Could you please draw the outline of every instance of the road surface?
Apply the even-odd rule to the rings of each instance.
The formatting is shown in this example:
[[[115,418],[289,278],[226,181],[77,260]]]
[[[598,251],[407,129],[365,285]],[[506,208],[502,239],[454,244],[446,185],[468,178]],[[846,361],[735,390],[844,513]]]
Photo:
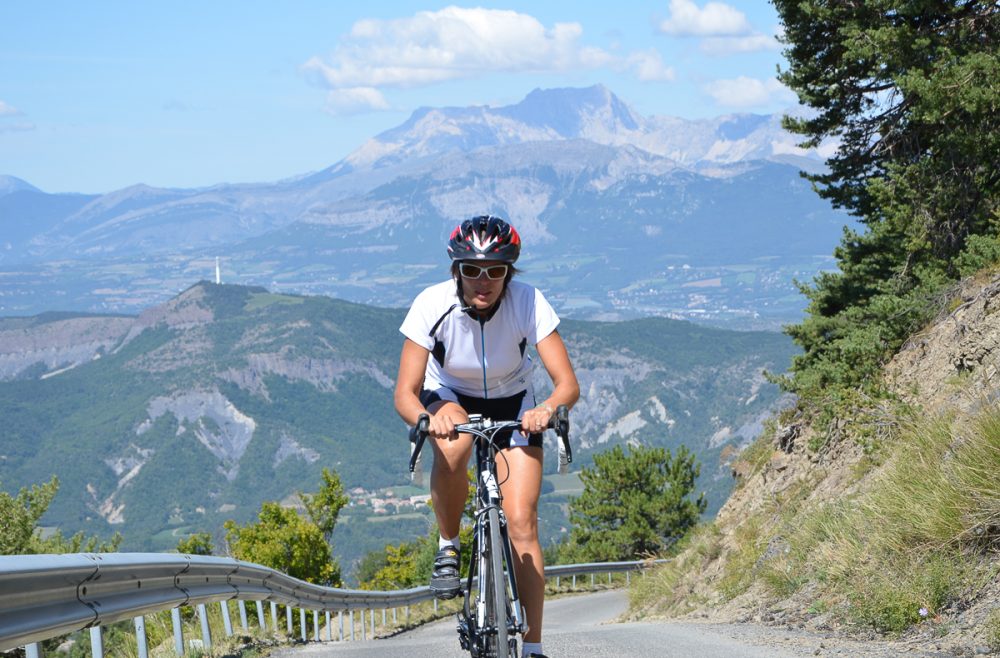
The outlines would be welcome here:
[[[821,640],[802,642],[800,637],[788,638],[777,628],[667,622],[614,622],[627,608],[626,593],[620,589],[592,594],[567,597],[546,601],[544,644],[546,653],[554,658],[571,656],[661,658],[793,658],[827,654],[819,648]],[[460,649],[452,617],[390,638],[366,641],[322,643],[281,649],[271,655],[275,658],[346,658],[363,656],[367,658],[458,658],[469,655]]]

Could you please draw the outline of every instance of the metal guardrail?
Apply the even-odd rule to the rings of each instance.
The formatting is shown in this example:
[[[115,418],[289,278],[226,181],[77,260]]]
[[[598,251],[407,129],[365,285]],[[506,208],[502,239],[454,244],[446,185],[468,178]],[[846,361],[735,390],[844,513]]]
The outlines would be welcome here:
[[[0,652],[26,644],[29,656],[38,655],[37,642],[91,627],[95,655],[99,655],[100,626],[134,618],[138,633],[144,614],[198,605],[204,637],[209,635],[203,604],[239,600],[243,626],[247,627],[243,601],[272,602],[272,623],[277,627],[276,603],[287,606],[287,623],[291,633],[291,607],[299,607],[303,637],[305,641],[305,610],[327,613],[328,640],[330,611],[371,610],[374,626],[374,610],[405,607],[435,598],[427,586],[397,591],[374,591],[333,588],[310,584],[264,566],[228,558],[174,554],[138,553],[85,553],[57,555],[0,556]],[[629,572],[650,566],[654,561],[554,565],[545,569],[546,577],[562,577],[604,573]],[[179,614],[173,614],[177,655],[185,653],[179,629]],[[231,633],[227,606],[223,605],[227,633]],[[256,608],[261,626],[265,623],[260,603]],[[144,647],[145,636],[138,639]]]

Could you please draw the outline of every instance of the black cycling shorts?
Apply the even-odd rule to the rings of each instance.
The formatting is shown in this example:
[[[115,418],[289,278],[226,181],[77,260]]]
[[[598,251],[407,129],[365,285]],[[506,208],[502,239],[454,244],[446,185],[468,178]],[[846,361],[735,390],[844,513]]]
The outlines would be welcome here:
[[[418,398],[426,409],[438,401],[449,401],[457,403],[469,414],[480,414],[484,417],[499,421],[520,419],[524,412],[535,406],[535,399],[527,400],[527,390],[510,397],[487,399],[468,396],[445,387],[434,390],[423,390]],[[495,436],[495,444],[502,449],[513,447],[533,446],[543,447],[543,433],[533,433],[526,436],[518,429],[515,437],[513,429],[499,431]]]

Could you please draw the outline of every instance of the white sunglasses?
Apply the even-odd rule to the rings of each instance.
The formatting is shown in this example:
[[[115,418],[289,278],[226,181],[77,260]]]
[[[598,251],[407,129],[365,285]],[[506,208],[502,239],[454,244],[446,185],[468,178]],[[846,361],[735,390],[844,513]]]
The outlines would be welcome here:
[[[508,272],[508,265],[504,264],[500,265],[486,266],[481,266],[470,263],[459,263],[459,270],[462,277],[470,279],[477,279],[481,277],[485,274],[489,280],[497,280],[504,279]]]

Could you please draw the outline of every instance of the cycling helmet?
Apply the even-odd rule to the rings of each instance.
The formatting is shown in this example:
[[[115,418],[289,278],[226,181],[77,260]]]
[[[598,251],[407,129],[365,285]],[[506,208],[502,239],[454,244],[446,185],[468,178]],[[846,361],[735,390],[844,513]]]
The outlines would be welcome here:
[[[517,260],[520,250],[520,237],[516,230],[504,220],[494,216],[483,215],[464,221],[453,230],[448,243],[448,251],[450,258],[454,261],[482,259],[500,261],[511,265]]]

